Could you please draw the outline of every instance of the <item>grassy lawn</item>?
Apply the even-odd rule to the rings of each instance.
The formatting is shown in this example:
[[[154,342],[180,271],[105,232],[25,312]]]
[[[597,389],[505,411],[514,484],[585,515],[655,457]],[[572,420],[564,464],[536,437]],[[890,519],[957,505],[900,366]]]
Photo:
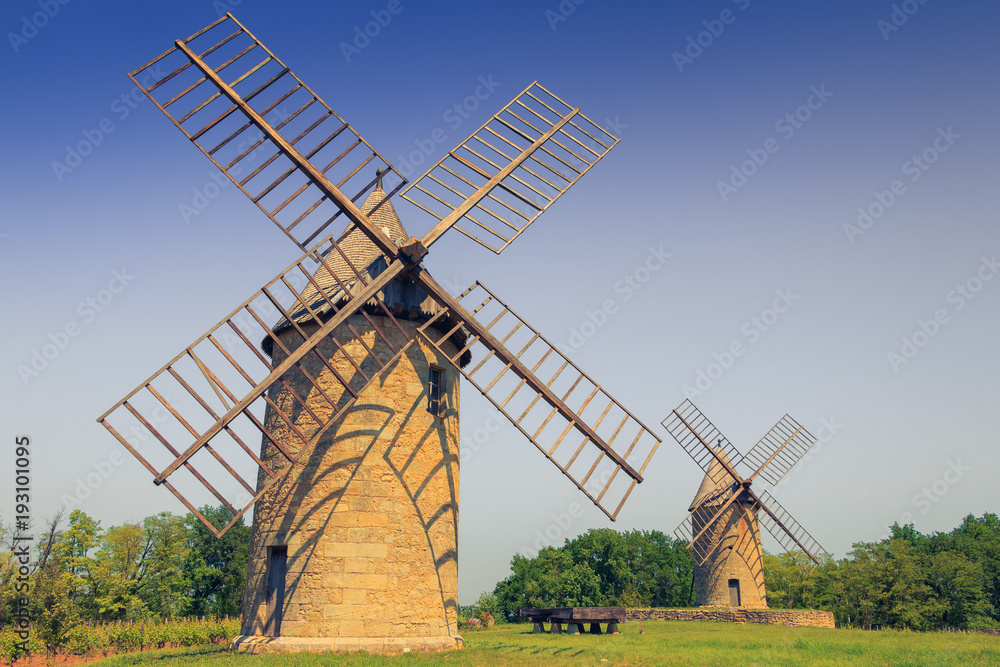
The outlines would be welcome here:
[[[685,622],[644,622],[645,635],[639,635],[639,623],[631,622],[621,626],[623,633],[618,636],[531,635],[531,625],[518,625],[465,633],[466,649],[443,654],[410,654],[392,657],[357,655],[306,654],[257,656],[236,655],[221,647],[210,647],[154,651],[99,660],[100,667],[201,665],[254,667],[328,665],[484,665],[492,667],[519,665],[849,665],[857,667],[872,665],[1000,665],[1000,637],[943,633],[902,633],[882,631],[834,630],[757,625],[738,625]]]

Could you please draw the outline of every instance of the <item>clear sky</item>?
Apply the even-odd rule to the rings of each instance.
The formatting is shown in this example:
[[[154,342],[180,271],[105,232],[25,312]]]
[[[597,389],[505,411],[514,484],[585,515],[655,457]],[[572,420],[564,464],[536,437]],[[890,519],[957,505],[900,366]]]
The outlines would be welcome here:
[[[551,340],[574,347],[573,359],[664,439],[659,422],[688,395],[745,452],[787,411],[823,442],[773,493],[827,550],[841,558],[856,541],[880,539],[894,521],[913,522],[920,531],[950,530],[967,513],[996,512],[1000,307],[1000,231],[997,226],[999,6],[989,1],[699,2],[524,1],[436,3],[406,0],[368,43],[353,40],[389,1],[326,3],[256,1],[108,2],[9,0],[0,8],[3,144],[0,162],[0,270],[4,341],[0,380],[2,432],[12,467],[14,437],[28,434],[34,443],[34,515],[39,523],[58,509],[65,494],[81,497],[79,507],[108,526],[183,507],[130,458],[118,465],[120,448],[95,418],[291,262],[299,253],[235,188],[212,190],[197,215],[182,215],[213,181],[211,165],[124,75],[229,10],[400,169],[440,129],[427,161],[435,161],[535,79],[622,137],[619,145],[499,257],[454,234],[436,244],[426,264],[441,283],[460,288],[479,278]],[[486,436],[487,403],[467,385],[463,388],[459,600],[468,604],[506,574],[510,557],[610,523],[509,424]],[[672,440],[666,440],[614,527],[673,531],[701,480],[698,468]],[[483,76],[496,90],[457,124],[449,111],[475,93]],[[395,206],[412,234],[426,231],[428,222],[401,200]],[[9,522],[14,506],[10,473],[1,485],[0,516]],[[36,375],[27,372],[35,352],[63,343]],[[97,468],[111,472],[95,489],[80,487]]]

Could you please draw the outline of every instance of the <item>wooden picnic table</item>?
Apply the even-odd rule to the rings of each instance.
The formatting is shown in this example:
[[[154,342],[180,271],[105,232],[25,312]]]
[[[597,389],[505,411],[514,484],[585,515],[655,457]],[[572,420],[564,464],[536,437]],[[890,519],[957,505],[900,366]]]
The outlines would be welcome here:
[[[590,634],[602,634],[600,623],[607,623],[605,634],[619,634],[618,624],[626,622],[626,608],[599,607],[572,607],[570,608],[522,608],[519,612],[520,617],[530,619],[534,624],[533,633],[545,633],[543,625],[546,621],[551,623],[550,631],[553,635],[563,633],[562,625],[567,624],[566,634],[580,634],[585,632],[584,625],[590,623]]]

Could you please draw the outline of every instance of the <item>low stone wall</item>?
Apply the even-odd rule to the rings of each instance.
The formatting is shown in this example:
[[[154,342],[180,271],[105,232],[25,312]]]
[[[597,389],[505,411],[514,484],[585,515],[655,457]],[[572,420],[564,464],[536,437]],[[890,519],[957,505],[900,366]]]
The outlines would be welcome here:
[[[834,628],[835,624],[832,612],[813,610],[750,609],[702,608],[673,609],[652,608],[654,609],[627,609],[627,620],[633,621],[640,620],[694,621],[732,623],[753,623],[779,625],[795,627],[809,627]]]

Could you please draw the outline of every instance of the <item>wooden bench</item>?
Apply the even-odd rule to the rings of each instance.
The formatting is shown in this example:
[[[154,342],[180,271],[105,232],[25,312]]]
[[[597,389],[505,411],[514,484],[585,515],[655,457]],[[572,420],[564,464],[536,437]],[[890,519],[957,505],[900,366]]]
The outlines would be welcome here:
[[[567,625],[566,634],[581,634],[585,632],[584,625],[590,624],[590,634],[602,634],[600,623],[607,623],[605,634],[619,634],[618,624],[625,622],[626,616],[625,608],[596,607],[575,607],[571,608],[522,608],[519,612],[520,617],[529,619],[534,623],[533,634],[545,633],[544,622],[551,622],[550,630],[551,634],[560,634],[564,632],[562,628],[563,624]]]

